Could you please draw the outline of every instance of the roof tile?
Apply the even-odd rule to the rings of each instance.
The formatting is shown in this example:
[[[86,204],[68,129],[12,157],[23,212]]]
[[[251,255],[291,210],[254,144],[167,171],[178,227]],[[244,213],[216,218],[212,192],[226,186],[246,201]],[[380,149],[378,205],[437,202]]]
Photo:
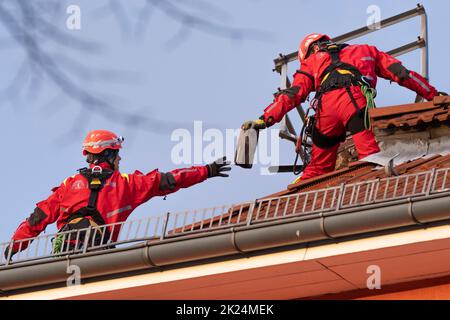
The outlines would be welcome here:
[[[377,108],[370,110],[370,116],[372,120],[372,124],[373,128],[381,129],[409,127],[426,125],[435,121],[440,122],[447,121],[450,117],[450,109],[449,111],[450,100],[450,96],[441,96],[433,98],[433,101],[427,102],[379,108]]]

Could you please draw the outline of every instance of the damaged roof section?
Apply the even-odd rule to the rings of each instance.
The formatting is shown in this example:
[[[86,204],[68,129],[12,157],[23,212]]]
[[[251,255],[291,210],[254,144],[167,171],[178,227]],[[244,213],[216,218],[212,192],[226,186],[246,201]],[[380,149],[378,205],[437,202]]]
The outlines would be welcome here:
[[[353,142],[350,137],[339,149],[339,158],[336,171],[288,186],[288,190],[310,190],[345,183],[350,183],[372,179],[379,179],[394,175],[399,175],[425,171],[435,168],[443,168],[450,167],[448,155],[450,154],[450,112],[448,108],[450,104],[450,96],[434,97],[434,101],[371,109],[370,113],[371,123],[378,142],[380,146],[381,152],[370,156],[360,161],[356,161],[357,155]],[[394,166],[393,171],[387,168],[391,159]]]
[[[377,163],[384,166],[388,165],[389,161],[393,160],[392,164],[397,165],[423,157],[434,154],[447,155],[450,149],[449,131],[450,117],[448,108],[450,100],[449,96],[434,97],[433,101],[372,109],[370,110],[371,124],[382,152],[364,159],[366,161]],[[358,155],[352,139],[349,137],[339,148],[336,166],[336,171],[348,167],[353,163],[358,161]]]

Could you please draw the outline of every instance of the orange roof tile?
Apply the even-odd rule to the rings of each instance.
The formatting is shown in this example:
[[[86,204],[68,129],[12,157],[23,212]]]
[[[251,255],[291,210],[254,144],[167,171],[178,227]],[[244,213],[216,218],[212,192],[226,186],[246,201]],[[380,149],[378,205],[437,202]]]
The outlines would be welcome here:
[[[394,128],[400,128],[418,126],[435,122],[443,122],[450,119],[450,109],[448,108],[450,104],[450,96],[440,96],[434,98],[433,101],[427,102],[379,108],[371,109],[370,114],[372,121],[373,128],[381,129]]]

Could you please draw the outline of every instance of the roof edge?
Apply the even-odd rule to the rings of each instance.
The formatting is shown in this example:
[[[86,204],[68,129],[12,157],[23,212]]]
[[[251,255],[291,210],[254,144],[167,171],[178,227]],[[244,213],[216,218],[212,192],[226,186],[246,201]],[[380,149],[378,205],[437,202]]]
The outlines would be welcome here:
[[[66,259],[24,266],[17,265],[13,268],[0,270],[0,288],[4,295],[9,295],[20,289],[34,290],[39,286],[58,284],[65,285],[68,277],[68,266],[75,265],[80,268],[83,279],[87,279],[133,271],[157,269],[166,266],[172,266],[182,263],[203,261],[207,259],[236,255],[240,255],[267,249],[307,243],[314,243],[328,239],[338,239],[343,237],[409,226],[420,225],[450,219],[450,191],[430,196],[404,199],[388,206],[373,207],[351,212],[332,212],[325,214],[316,215],[307,220],[297,218],[270,224],[263,223],[248,227],[233,228],[215,233],[201,234],[197,237],[156,244],[148,243],[144,246],[138,247],[131,247],[126,250],[106,252],[88,256],[71,256]]]

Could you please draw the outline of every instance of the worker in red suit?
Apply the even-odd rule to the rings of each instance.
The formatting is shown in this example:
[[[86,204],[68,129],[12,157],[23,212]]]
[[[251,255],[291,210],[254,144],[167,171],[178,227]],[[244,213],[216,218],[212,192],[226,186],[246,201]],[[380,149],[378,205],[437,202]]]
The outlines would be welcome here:
[[[369,89],[369,93],[374,91],[377,81],[377,76],[396,82],[402,86],[414,91],[425,99],[430,100],[439,93],[430,85],[427,80],[417,73],[406,69],[400,61],[370,45],[356,45],[338,44],[331,42],[330,37],[323,34],[314,33],[309,35],[301,42],[298,54],[301,65],[300,70],[296,71],[291,87],[276,93],[274,101],[264,110],[264,114],[257,120],[245,122],[242,127],[245,130],[250,128],[263,129],[280,121],[286,113],[305,101],[310,92],[315,90],[316,94],[313,105],[315,109],[315,124],[312,137],[313,143],[311,160],[303,172],[301,179],[307,179],[333,171],[335,166],[339,144],[345,140],[346,131],[351,132],[360,160],[369,155],[380,151],[372,131],[365,124],[364,119],[367,101],[366,97],[367,91],[363,95],[362,87]]]
[[[5,257],[9,257],[28,246],[30,241],[17,241],[25,239],[36,237],[50,224],[56,222],[59,231],[81,230],[90,226],[101,230],[97,233],[105,239],[115,241],[118,237],[120,229],[118,225],[100,228],[98,226],[109,224],[124,222],[135,208],[156,196],[164,196],[177,191],[182,188],[188,188],[209,178],[218,176],[229,177],[225,172],[231,170],[225,157],[206,166],[196,166],[185,169],[178,169],[165,173],[154,170],[146,174],[136,171],[132,174],[119,173],[119,165],[121,158],[119,154],[123,139],[112,132],[105,130],[94,130],[89,133],[83,142],[83,154],[89,164],[89,168],[80,169],[79,173],[68,178],[58,187],[52,189],[53,193],[45,200],[38,203],[32,214],[20,224],[12,238],[14,242],[13,247],[5,249]],[[102,235],[102,229],[106,234]]]

